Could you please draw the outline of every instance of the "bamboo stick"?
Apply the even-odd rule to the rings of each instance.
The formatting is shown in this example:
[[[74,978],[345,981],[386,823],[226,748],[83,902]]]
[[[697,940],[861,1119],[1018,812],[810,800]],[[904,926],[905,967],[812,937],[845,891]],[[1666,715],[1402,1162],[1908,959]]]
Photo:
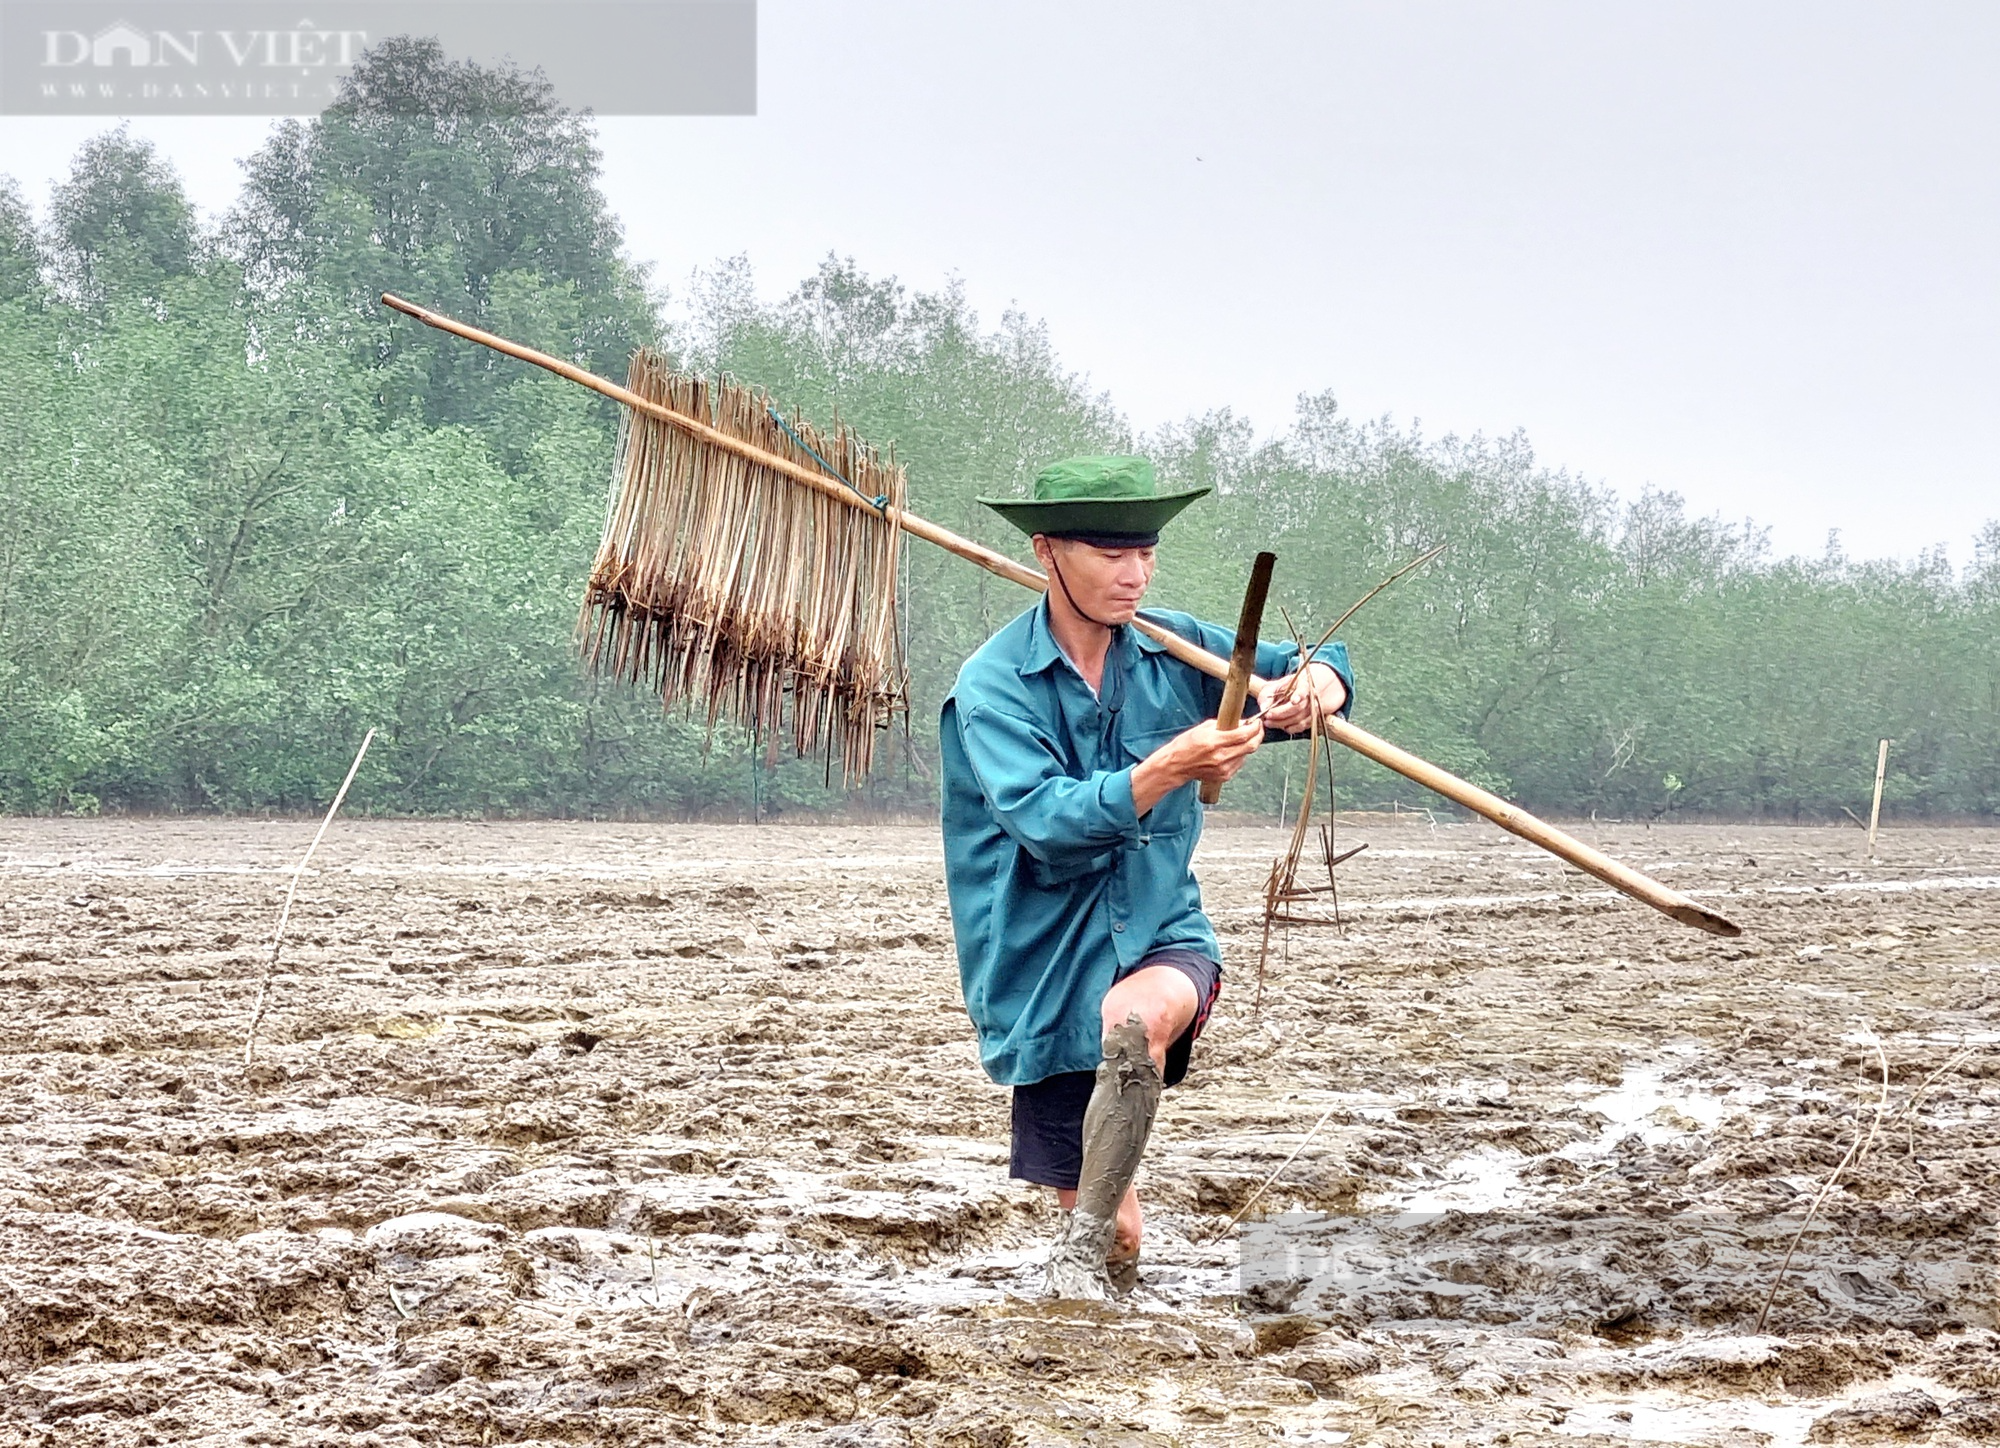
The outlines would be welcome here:
[[[1867,858],[1872,864],[1876,857],[1876,839],[1890,740],[1884,738],[1879,742],[1877,767],[1875,771],[1871,809],[1867,830]]]
[[[1332,740],[1482,816],[1511,833],[1554,854],[1626,894],[1687,925],[1721,936],[1735,937],[1741,929],[1715,911],[1618,862],[1524,810],[1338,717],[1323,720],[1322,726]]]
[[[296,892],[303,874],[328,830],[355,778],[376,731],[370,726],[319,828],[295,870],[288,889],[274,935],[271,953],[263,973],[246,1037],[244,1060],[246,1068],[252,1063],[258,1034],[265,1012]]]
[[[1273,552],[1259,552],[1255,557],[1242,608],[1216,721],[1219,728],[1228,730],[1238,727],[1254,669],[1257,643],[1275,560]],[[1201,803],[1211,806],[1219,802],[1221,783],[1217,781],[1203,781],[1198,792]]]
[[[1441,795],[1681,923],[1719,936],[1736,937],[1741,929],[1719,913],[1617,861],[1500,798],[1338,717],[1321,721],[1330,739]],[[791,462],[651,401],[571,363],[476,328],[386,293],[382,303],[425,324],[541,367],[681,429],[711,445],[752,461],[850,506],[873,509],[873,502],[838,480]],[[1024,587],[1045,593],[1048,579],[1028,566],[899,508],[888,507],[883,513],[901,529]],[[1142,616],[1133,625],[1161,644],[1170,655],[1214,678],[1228,679],[1229,663]],[[1252,677],[1251,690],[1265,682]]]

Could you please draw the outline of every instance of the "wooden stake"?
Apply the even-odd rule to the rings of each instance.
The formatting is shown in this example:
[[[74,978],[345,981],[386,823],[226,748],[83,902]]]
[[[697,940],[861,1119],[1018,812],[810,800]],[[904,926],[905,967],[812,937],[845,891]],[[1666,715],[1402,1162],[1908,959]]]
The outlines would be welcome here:
[[[1260,551],[1255,557],[1242,607],[1216,722],[1219,728],[1229,730],[1239,726],[1251,678],[1254,672],[1259,632],[1275,561],[1274,553]],[[1221,783],[1214,781],[1203,781],[1198,792],[1201,803],[1212,806],[1219,801]]]
[[[1479,815],[1677,921],[1720,937],[1740,936],[1740,928],[1719,913],[1614,860],[1508,802],[1338,717],[1321,721],[1325,736]],[[843,484],[675,412],[569,363],[385,293],[383,303],[428,325],[544,368],[684,430],[716,447],[742,456],[849,506],[872,509],[872,503]],[[1049,581],[1035,569],[893,506],[884,511],[901,529],[1023,587],[1045,593]],[[1161,644],[1171,656],[1216,679],[1228,678],[1229,663],[1143,616],[1134,619],[1134,626]],[[1252,675],[1252,690],[1266,682]]]
[[[1875,846],[1890,740],[1885,738],[1879,742],[1877,767],[1875,772],[1872,801],[1867,834],[1867,857],[1872,864],[1876,856]]]

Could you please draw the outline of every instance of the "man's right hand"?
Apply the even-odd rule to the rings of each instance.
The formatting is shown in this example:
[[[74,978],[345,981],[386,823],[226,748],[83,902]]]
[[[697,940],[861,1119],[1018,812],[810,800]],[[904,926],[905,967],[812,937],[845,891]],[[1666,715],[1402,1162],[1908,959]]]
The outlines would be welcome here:
[[[1198,724],[1176,736],[1133,769],[1132,786],[1136,813],[1143,817],[1168,793],[1192,781],[1224,783],[1231,779],[1261,744],[1265,728],[1262,720],[1254,717],[1233,729],[1223,730],[1214,719]]]

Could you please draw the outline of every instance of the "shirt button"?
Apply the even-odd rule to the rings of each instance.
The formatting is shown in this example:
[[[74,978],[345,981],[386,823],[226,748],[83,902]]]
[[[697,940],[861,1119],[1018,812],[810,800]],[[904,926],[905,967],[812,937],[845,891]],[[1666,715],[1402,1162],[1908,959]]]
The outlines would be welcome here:
[[[1123,933],[1126,927],[1124,923],[1120,922],[1113,925],[1114,933]]]

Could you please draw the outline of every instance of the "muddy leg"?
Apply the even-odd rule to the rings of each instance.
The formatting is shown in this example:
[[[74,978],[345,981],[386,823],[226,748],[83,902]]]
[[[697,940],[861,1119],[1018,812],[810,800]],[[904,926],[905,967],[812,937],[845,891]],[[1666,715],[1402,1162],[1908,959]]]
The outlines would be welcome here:
[[[1139,1254],[1135,1252],[1125,1255],[1113,1254],[1107,1258],[1106,1267],[1107,1280],[1113,1294],[1121,1297],[1130,1295],[1139,1286]]]
[[[1082,1166],[1075,1205],[1065,1234],[1049,1264],[1047,1286],[1055,1297],[1101,1299],[1110,1294],[1107,1259],[1117,1227],[1120,1208],[1132,1186],[1155,1116],[1162,1087],[1160,1071],[1149,1052],[1145,1024],[1136,1011],[1103,1035],[1103,1057],[1084,1119]]]
[[[1136,1186],[1129,1190],[1119,1209],[1112,1245],[1107,1256],[1106,1271],[1113,1293],[1119,1296],[1129,1295],[1139,1284],[1138,1268],[1143,1228],[1143,1211]],[[1067,1234],[1069,1215],[1075,1208],[1076,1191],[1060,1188],[1056,1194],[1060,1209],[1064,1215],[1060,1235]]]

